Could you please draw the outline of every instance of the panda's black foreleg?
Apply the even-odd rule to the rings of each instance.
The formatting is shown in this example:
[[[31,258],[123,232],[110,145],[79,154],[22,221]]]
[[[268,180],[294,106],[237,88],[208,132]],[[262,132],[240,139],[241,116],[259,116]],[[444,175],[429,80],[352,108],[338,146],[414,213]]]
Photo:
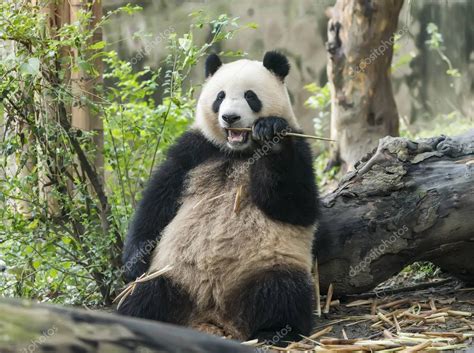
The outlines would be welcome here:
[[[287,342],[301,339],[300,334],[307,336],[311,332],[313,321],[313,292],[312,280],[309,274],[301,270],[280,267],[270,269],[252,276],[229,297],[227,303],[227,310],[228,320],[234,321],[234,325],[241,334],[241,339],[249,339],[258,338],[272,345],[283,345]]]
[[[260,144],[261,151],[250,169],[250,192],[253,202],[267,215],[273,219],[294,225],[309,226],[315,223],[318,216],[318,197],[313,168],[313,161],[310,147],[304,139],[283,134],[290,129],[286,120],[278,117],[265,117],[257,120],[253,128],[252,138]]]
[[[142,283],[138,283],[132,294],[126,297],[118,309],[119,314],[182,325],[186,325],[193,310],[193,303],[186,291],[173,282],[168,278],[163,276]]]
[[[136,210],[128,232],[124,247],[122,259],[122,270],[127,281],[132,281],[148,270],[152,252],[156,247],[160,239],[162,231],[175,216],[179,208],[179,202],[184,186],[187,173],[196,166],[215,155],[219,151],[198,132],[186,132],[170,149],[166,160],[153,175],[146,188],[143,192],[143,196]]]

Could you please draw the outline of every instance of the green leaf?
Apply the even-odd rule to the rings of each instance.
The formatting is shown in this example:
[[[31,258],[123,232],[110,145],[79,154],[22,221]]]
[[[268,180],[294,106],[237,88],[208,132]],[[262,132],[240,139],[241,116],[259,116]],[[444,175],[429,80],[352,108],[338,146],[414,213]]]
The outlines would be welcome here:
[[[20,72],[27,75],[36,76],[38,75],[40,66],[40,62],[38,58],[29,58],[28,61],[20,65]]]
[[[461,77],[461,75],[458,69],[452,68],[454,69],[449,69],[445,72],[450,76],[455,77]]]
[[[92,50],[98,50],[102,49],[106,46],[106,42],[104,41],[99,41],[89,46],[89,49]]]
[[[180,46],[184,51],[188,51],[190,49],[192,42],[190,39],[184,38],[179,38],[178,41]]]
[[[38,219],[34,219],[31,223],[29,223],[27,227],[26,228],[26,229],[31,231],[36,229],[38,227],[39,221]]]
[[[246,24],[245,27],[251,29],[258,29],[259,27],[260,26],[256,23],[254,22],[250,22]]]
[[[39,268],[41,264],[41,261],[40,260],[36,260],[32,262],[32,265],[35,270]]]

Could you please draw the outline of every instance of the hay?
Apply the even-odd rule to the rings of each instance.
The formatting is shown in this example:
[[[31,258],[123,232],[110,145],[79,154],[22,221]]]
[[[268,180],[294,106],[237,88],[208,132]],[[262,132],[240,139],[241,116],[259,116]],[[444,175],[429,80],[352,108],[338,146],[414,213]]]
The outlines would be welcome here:
[[[339,310],[331,310],[330,314],[325,315],[326,322],[315,329],[315,333],[307,337],[302,337],[302,341],[290,343],[286,348],[270,346],[264,348],[269,352],[403,352],[407,353],[416,352],[430,352],[464,350],[473,345],[474,333],[474,288],[454,288],[451,286],[435,290],[431,288],[408,293],[404,290],[401,298],[394,295],[378,298],[347,300],[341,304],[337,301],[331,300],[332,289],[328,290],[325,303],[324,311],[333,306]],[[346,315],[351,311],[359,311],[362,315]],[[459,296],[471,295],[471,297],[460,301]],[[345,312],[345,317],[333,312]],[[356,336],[353,332],[358,332],[360,337]],[[316,321],[325,320],[316,317]]]
[[[121,305],[128,296],[133,294],[137,284],[149,281],[160,276],[169,271],[172,270],[172,266],[168,265],[161,269],[157,270],[149,273],[147,272],[143,274],[134,281],[129,283],[123,291],[119,293],[113,301],[114,303],[118,301],[117,308],[118,310]]]

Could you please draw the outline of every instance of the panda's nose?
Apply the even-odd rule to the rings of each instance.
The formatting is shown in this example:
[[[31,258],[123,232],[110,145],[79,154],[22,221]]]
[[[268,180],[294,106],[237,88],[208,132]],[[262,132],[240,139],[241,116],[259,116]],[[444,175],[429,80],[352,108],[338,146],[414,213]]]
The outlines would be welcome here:
[[[222,117],[223,120],[230,125],[237,121],[241,118],[239,115],[235,114],[223,114]]]

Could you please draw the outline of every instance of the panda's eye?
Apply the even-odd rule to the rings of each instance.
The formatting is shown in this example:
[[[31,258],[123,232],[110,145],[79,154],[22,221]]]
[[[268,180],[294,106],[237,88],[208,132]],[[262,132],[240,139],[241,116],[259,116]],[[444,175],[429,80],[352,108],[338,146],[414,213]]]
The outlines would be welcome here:
[[[262,103],[257,95],[254,91],[250,90],[249,90],[244,93],[244,97],[252,111],[256,112],[260,112],[262,108]]]
[[[244,93],[244,98],[247,99],[253,99],[257,98],[256,94],[251,90],[249,90]]]
[[[217,95],[216,99],[215,100],[212,105],[212,109],[216,114],[219,110],[220,106],[223,101],[225,97],[225,93],[224,91],[220,91]]]

